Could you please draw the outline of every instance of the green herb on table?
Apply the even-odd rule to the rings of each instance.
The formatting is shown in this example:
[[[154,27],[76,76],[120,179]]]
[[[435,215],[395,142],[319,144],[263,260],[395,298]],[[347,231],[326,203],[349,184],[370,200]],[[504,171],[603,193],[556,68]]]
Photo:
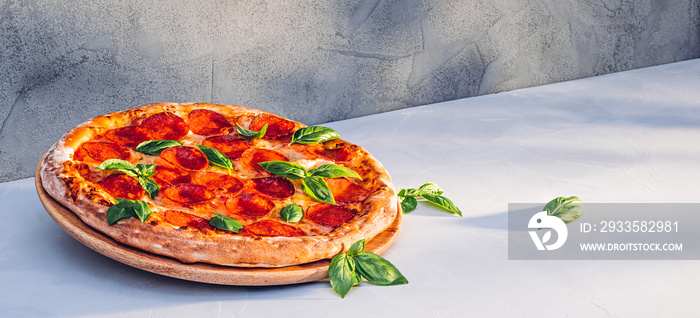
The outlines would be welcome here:
[[[258,139],[263,138],[266,133],[267,127],[268,129],[268,124],[266,124],[258,131],[249,130],[244,128],[238,124],[236,124],[237,126],[237,130],[238,134],[239,134],[245,138],[250,139]]]
[[[558,197],[552,200],[545,205],[544,209],[547,213],[547,215],[559,217],[565,223],[569,223],[575,220],[579,217],[584,213],[584,208],[579,204],[583,202],[577,196],[572,196],[567,198],[563,197]]]
[[[115,198],[117,203],[109,208],[106,213],[106,218],[109,225],[115,224],[118,220],[135,216],[139,218],[143,222],[145,222],[151,214],[150,207],[145,202],[133,200]]]
[[[418,200],[426,201],[448,212],[462,217],[462,212],[455,205],[452,201],[442,195],[444,192],[441,188],[434,183],[425,183],[416,189],[411,188],[405,189],[400,189],[397,195],[401,205],[404,214],[412,212],[417,206]]]
[[[109,159],[102,162],[96,169],[118,171],[137,179],[139,183],[153,200],[159,191],[159,186],[151,177],[156,173],[155,168],[155,164],[138,164],[135,166],[127,161],[119,159]]]
[[[332,259],[328,271],[331,285],[334,291],[343,298],[344,298],[351,288],[360,283],[363,279],[372,284],[382,286],[386,286],[408,284],[408,281],[392,263],[372,252],[364,251],[365,245],[365,240],[363,239],[354,243],[346,253],[339,253]]]
[[[350,177],[362,179],[356,172],[348,168],[332,164],[327,164],[308,171],[302,166],[295,163],[283,161],[269,161],[258,163],[263,169],[273,174],[293,180],[297,180],[301,179],[301,187],[303,192],[312,198],[318,201],[336,205],[336,203],[329,187],[324,178],[329,178]]]

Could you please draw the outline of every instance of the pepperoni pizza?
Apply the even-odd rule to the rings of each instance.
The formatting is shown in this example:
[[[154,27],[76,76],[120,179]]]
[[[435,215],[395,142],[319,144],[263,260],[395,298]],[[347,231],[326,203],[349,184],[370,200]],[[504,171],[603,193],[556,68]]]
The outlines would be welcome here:
[[[386,229],[397,215],[397,199],[389,175],[379,162],[361,147],[336,137],[301,142],[297,138],[300,132],[313,128],[263,111],[233,105],[157,103],[92,118],[66,133],[46,154],[41,164],[41,177],[44,188],[53,198],[76,214],[85,223],[121,243],[153,253],[178,259],[186,263],[201,262],[229,266],[252,267],[276,267],[299,264],[331,258],[362,238],[369,240]],[[289,217],[289,211],[296,211],[295,217]]]

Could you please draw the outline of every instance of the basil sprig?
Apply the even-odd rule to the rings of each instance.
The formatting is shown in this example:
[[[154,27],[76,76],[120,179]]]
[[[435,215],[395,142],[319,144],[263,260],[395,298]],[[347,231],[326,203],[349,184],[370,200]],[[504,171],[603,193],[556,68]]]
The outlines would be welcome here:
[[[209,220],[209,224],[214,227],[220,229],[230,231],[237,233],[243,226],[239,221],[233,218],[215,213],[215,216]]]
[[[106,218],[109,225],[113,225],[115,223],[119,220],[124,218],[128,218],[134,216],[138,217],[142,222],[145,222],[151,214],[150,207],[145,202],[133,200],[115,198],[117,203],[109,208],[106,213]]]
[[[303,218],[304,214],[303,209],[297,204],[292,203],[287,205],[280,210],[280,217],[285,221],[294,223],[298,222]]]
[[[360,283],[363,279],[372,284],[382,286],[386,286],[408,284],[408,281],[392,263],[372,252],[364,251],[365,245],[365,240],[363,239],[354,243],[349,249],[347,253],[338,253],[331,261],[328,271],[331,285],[335,292],[344,298],[351,288]]]
[[[152,155],[158,155],[165,149],[172,147],[178,146],[182,146],[183,144],[182,142],[171,140],[149,140],[141,143],[134,149],[137,151],[145,154]]]
[[[237,130],[238,134],[248,139],[258,139],[263,138],[266,133],[267,127],[268,129],[268,124],[266,124],[258,131],[249,130],[244,128],[238,124],[236,124],[237,126]]]
[[[230,159],[224,154],[218,150],[214,148],[208,146],[202,145],[196,145],[196,148],[203,152],[206,156],[210,164],[219,166],[225,168],[229,170],[233,169],[233,165]]]
[[[348,168],[332,164],[327,164],[308,171],[302,166],[296,163],[281,161],[269,161],[258,163],[263,169],[273,174],[295,180],[301,179],[301,187],[303,192],[312,198],[318,201],[336,205],[336,203],[329,187],[324,178],[329,178],[350,177],[362,179],[356,172]]]
[[[137,179],[139,183],[152,199],[159,193],[159,186],[151,177],[156,173],[155,168],[155,164],[138,164],[135,166],[127,161],[119,159],[107,159],[100,164],[96,169],[118,171]]]
[[[293,134],[290,144],[295,143],[307,144],[314,143],[318,143],[340,138],[340,135],[334,130],[330,128],[319,126],[308,126],[310,127],[305,127],[298,130]]]
[[[584,213],[583,207],[578,204],[582,203],[581,199],[575,196],[566,198],[564,197],[558,197],[552,200],[545,205],[544,209],[547,213],[547,215],[555,216],[561,219],[565,223],[569,223],[575,220],[579,217]]]
[[[440,187],[433,183],[425,183],[417,189],[400,189],[397,195],[401,205],[404,214],[411,212],[416,208],[418,199],[427,201],[439,207],[448,212],[462,217],[462,213],[451,200],[443,196],[444,191]]]
[[[307,176],[307,172],[305,168],[299,164],[290,162],[282,161],[267,161],[265,162],[260,162],[259,165],[265,170],[273,174],[287,178],[292,180],[296,180],[301,179]]]

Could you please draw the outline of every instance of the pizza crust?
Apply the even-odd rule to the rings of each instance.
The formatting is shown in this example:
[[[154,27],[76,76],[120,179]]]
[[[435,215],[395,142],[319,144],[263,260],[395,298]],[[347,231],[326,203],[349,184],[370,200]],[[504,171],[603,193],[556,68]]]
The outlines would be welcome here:
[[[233,105],[159,103],[146,105],[125,111],[100,116],[87,121],[68,132],[54,145],[50,148],[41,164],[41,175],[43,187],[57,201],[72,211],[86,224],[121,243],[160,255],[172,257],[186,263],[201,262],[227,266],[248,267],[277,267],[301,264],[330,258],[346,250],[355,242],[361,239],[369,240],[386,229],[393,222],[397,212],[397,199],[389,174],[379,162],[362,148],[361,162],[363,174],[372,178],[373,191],[362,204],[358,214],[350,221],[325,234],[289,237],[246,236],[202,231],[191,228],[183,228],[152,218],[143,223],[136,218],[125,218],[110,226],[106,221],[106,210],[116,201],[98,186],[82,178],[73,165],[72,155],[80,145],[109,129],[117,128],[131,123],[135,117],[141,119],[166,110],[182,117],[194,109],[208,109],[220,113],[228,118],[245,113],[254,115],[266,112]],[[295,122],[295,130],[305,126]]]

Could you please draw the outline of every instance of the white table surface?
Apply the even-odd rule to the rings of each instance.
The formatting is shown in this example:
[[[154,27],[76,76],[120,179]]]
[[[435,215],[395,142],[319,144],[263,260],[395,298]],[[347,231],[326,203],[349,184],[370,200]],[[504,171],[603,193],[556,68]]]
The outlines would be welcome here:
[[[0,208],[3,226],[0,232],[0,316],[11,317],[343,317],[688,317],[700,314],[700,263],[696,261],[514,261],[507,258],[507,224],[508,202],[546,202],[555,197],[576,195],[586,202],[700,202],[700,59],[672,64],[414,108],[327,124],[345,139],[363,146],[378,158],[390,172],[397,188],[416,187],[427,180],[439,184],[465,215],[461,219],[420,203],[415,212],[406,215],[397,240],[384,255],[409,279],[409,285],[382,287],[362,283],[341,300],[326,281],[279,287],[245,287],[212,285],[178,280],[131,268],[90,250],[64,232],[46,213],[36,195],[33,178],[0,184]]]

